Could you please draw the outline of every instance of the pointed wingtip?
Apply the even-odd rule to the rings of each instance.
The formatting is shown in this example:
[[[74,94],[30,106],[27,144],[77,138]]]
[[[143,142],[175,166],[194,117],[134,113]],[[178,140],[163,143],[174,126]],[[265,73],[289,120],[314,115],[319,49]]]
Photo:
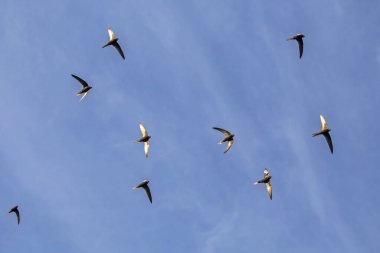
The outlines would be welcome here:
[[[257,185],[258,183],[259,182],[255,182],[254,185]]]

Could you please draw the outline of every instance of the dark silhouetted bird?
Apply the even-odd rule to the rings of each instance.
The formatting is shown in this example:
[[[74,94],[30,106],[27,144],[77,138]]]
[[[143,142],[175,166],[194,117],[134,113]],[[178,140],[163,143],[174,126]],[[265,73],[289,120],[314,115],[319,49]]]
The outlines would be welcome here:
[[[149,180],[146,180],[145,178],[145,180],[141,182],[141,183],[134,187],[132,188],[134,189],[141,188],[141,187],[145,189],[143,190],[145,190],[148,197],[151,203],[152,203],[152,197],[150,189],[148,185],[149,184]]]
[[[228,144],[226,150],[223,152],[225,153],[229,150],[234,142],[234,137],[235,135],[230,133],[230,132],[221,128],[215,127],[212,128],[216,130],[217,130],[223,133],[226,137],[217,143],[217,144],[221,144],[228,141]]]
[[[320,113],[320,118],[322,126],[322,130],[320,132],[314,133],[311,135],[314,137],[322,134],[325,138],[329,146],[331,153],[332,155],[333,153],[333,146],[331,137],[329,133],[332,130],[328,128],[327,125],[326,121],[323,115],[321,114]]]
[[[306,37],[302,34],[297,34],[297,35],[290,37],[287,39],[288,41],[291,40],[295,40],[298,42],[299,48],[300,57],[299,55],[300,59],[301,58],[303,54],[303,38]]]
[[[123,52],[119,44],[118,43],[118,39],[115,35],[113,31],[109,27],[108,31],[110,39],[109,40],[103,47],[104,48],[111,45],[116,48],[119,53],[124,60],[125,60],[125,57]]]
[[[148,159],[148,152],[150,143],[149,140],[152,137],[150,136],[149,136],[147,131],[142,123],[139,124],[142,135],[142,137],[141,138],[134,141],[135,142],[144,142],[144,147],[145,155]]]
[[[77,76],[73,74],[70,75],[73,77],[83,85],[83,89],[76,93],[77,96],[81,96],[79,95],[84,94],[80,100],[81,102],[87,94],[92,88],[92,86],[89,86],[84,80]]]
[[[18,208],[18,206],[16,206],[12,208],[9,212],[10,213],[14,212],[16,214],[18,222],[19,225],[20,223],[20,214]]]
[[[271,177],[267,168],[265,168],[264,171],[264,178],[254,183],[256,185],[260,183],[265,183],[267,190],[268,193],[271,200],[272,200],[272,188],[271,183],[270,181]]]

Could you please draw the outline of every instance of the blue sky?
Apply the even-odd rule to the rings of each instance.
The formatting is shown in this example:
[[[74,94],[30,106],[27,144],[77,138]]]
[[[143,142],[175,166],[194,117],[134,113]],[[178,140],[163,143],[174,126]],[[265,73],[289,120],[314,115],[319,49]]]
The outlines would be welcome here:
[[[56,253],[190,252],[208,253],[239,252],[377,252],[380,245],[379,190],[379,89],[380,69],[379,1],[328,0],[314,1],[291,0],[253,1],[200,0],[196,1],[75,1],[71,0],[53,1],[2,0],[0,15],[1,40],[0,75],[0,148],[0,228],[0,252],[52,252]],[[319,113],[323,113],[330,128],[335,150],[331,156],[324,138],[312,138],[311,134],[320,128]],[[145,158],[142,144],[132,143],[140,134],[138,123],[143,121],[152,138],[149,160]],[[223,127],[236,134],[234,147],[224,156],[224,146],[215,145],[223,136],[211,127]],[[113,48],[101,48],[108,38],[107,27],[113,28],[127,57],[124,62]],[[264,167],[268,167],[272,175],[273,198],[270,202],[263,185],[253,186],[253,182],[262,177]],[[82,103],[74,94],[82,87],[69,75],[73,73],[88,81],[94,87]],[[306,35],[304,57],[299,61],[297,42],[287,42],[285,38],[300,32]],[[131,187],[148,178],[154,199],[151,206],[142,190],[133,191]],[[21,225],[17,226],[15,217],[6,212],[17,203],[21,208]]]

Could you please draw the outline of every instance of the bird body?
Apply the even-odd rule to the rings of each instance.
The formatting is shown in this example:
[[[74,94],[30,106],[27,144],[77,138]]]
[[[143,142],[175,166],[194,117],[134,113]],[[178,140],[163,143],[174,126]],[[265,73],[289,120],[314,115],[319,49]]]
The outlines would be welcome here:
[[[321,130],[323,131],[317,132],[312,134],[313,137],[320,135],[323,135],[328,133],[332,130],[331,129],[327,129],[325,130]]]
[[[152,203],[152,197],[150,189],[148,185],[149,184],[149,180],[144,179],[141,183],[131,189],[134,189],[143,188],[145,191],[148,197],[150,202]]]
[[[86,93],[91,89],[93,88],[90,86],[86,86],[88,87],[85,87],[81,90],[76,93],[77,96],[82,95],[80,94]]]
[[[146,158],[148,158],[148,155],[150,143],[149,139],[150,141],[151,136],[149,136],[147,131],[142,123],[140,123],[139,126],[140,126],[140,130],[142,134],[142,137],[138,139],[137,139],[133,142],[143,142],[144,144],[144,150]]]
[[[233,134],[232,134],[228,136],[223,139],[219,142],[217,143],[220,144],[221,144],[225,142],[233,141],[233,139],[235,135]]]
[[[262,179],[258,180],[255,184],[264,183],[268,183],[270,181],[271,177],[270,175],[268,176],[266,176]]]
[[[83,87],[82,90],[79,91],[75,94],[78,96],[82,95],[83,94],[84,94],[80,100],[81,102],[87,94],[92,88],[92,86],[88,85],[88,83],[78,76],[77,76],[73,74],[70,75],[77,80],[77,81],[81,83]]]
[[[264,183],[266,186],[268,194],[271,200],[272,200],[272,188],[270,180],[271,180],[271,174],[270,176],[269,171],[266,167],[264,170],[264,176],[263,178],[259,180],[254,183],[256,185],[262,183]]]
[[[108,30],[108,31],[110,39],[109,40],[102,48],[103,48],[107,47],[111,45],[116,48],[116,49],[123,59],[125,60],[125,57],[123,52],[118,42],[119,39],[118,39],[110,27]]]
[[[20,223],[20,215],[17,204],[16,206],[15,206],[8,212],[10,213],[14,212],[16,214],[18,222],[19,225]]]
[[[150,141],[148,140],[152,137],[150,136],[144,136],[139,139],[135,140],[135,142],[145,142]]]
[[[287,39],[288,41],[291,40],[296,40],[298,42],[299,48],[299,57],[301,60],[303,53],[303,38],[306,37],[302,34],[300,33],[294,36],[290,37]]]
[[[119,39],[117,38],[114,39],[110,40],[101,48],[104,48],[108,46],[113,45],[115,42],[116,44]]]
[[[325,138],[328,144],[331,154],[333,154],[333,145],[330,133],[328,133],[332,130],[329,128],[328,127],[326,121],[323,115],[321,114],[320,113],[320,118],[322,126],[322,127],[321,131],[317,132],[312,134],[313,137],[320,135],[323,135]]]

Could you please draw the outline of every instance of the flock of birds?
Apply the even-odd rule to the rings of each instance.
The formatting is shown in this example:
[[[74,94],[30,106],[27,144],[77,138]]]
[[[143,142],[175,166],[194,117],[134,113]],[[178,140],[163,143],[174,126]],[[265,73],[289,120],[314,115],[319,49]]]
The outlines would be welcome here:
[[[318,132],[312,134],[313,137],[320,135],[324,136],[328,144],[331,154],[333,153],[333,146],[331,137],[329,133],[331,130],[327,125],[324,115],[320,114],[320,118],[322,126],[322,129]],[[139,125],[142,136],[141,138],[135,140],[134,142],[140,142],[144,143],[144,150],[146,158],[148,158],[148,156],[150,141],[151,136],[149,136],[148,132],[141,122]],[[109,36],[109,40],[103,47],[113,46],[117,50],[121,57],[125,60],[125,57],[123,51],[118,42],[118,39],[110,27],[108,30]],[[235,135],[226,130],[222,128],[216,127],[212,128],[224,134],[226,136],[217,144],[222,144],[227,142],[227,146],[224,153],[228,152],[232,146],[234,142],[234,137]],[[253,184],[257,185],[262,183],[265,184],[270,199],[272,199],[272,195],[271,176],[268,169],[266,167],[264,170],[264,177]],[[77,75],[72,74],[72,77],[76,79],[84,87],[75,94],[78,96],[82,96],[80,99],[81,102],[84,98],[92,88],[89,84]],[[150,202],[151,204],[153,201],[151,191],[148,185],[150,181],[145,179],[140,183],[132,189],[144,188]],[[288,38],[287,40],[295,40],[298,42],[299,50],[299,56],[301,60],[303,53],[303,38],[306,37],[302,34],[295,34],[297,35]],[[8,213],[15,213],[19,225],[20,222],[20,214],[18,206],[14,206]]]

